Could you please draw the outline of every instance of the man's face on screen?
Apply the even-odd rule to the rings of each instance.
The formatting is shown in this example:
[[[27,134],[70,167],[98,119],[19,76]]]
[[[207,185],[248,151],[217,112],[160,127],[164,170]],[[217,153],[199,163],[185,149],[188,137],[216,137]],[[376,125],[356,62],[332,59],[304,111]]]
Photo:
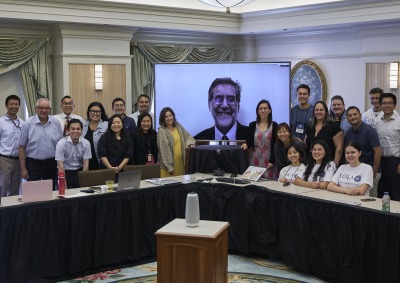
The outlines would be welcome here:
[[[236,122],[238,110],[239,110],[239,102],[236,101],[235,89],[233,86],[226,84],[218,85],[213,89],[213,97],[209,103],[209,109],[211,112],[215,122],[216,127],[224,134],[228,132]]]

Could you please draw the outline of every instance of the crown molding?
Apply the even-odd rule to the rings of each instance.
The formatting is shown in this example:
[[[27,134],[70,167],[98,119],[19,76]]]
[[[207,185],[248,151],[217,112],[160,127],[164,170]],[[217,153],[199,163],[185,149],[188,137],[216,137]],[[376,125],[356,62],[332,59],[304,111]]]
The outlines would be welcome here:
[[[15,0],[0,0],[0,18],[7,19],[14,19],[40,21],[54,23],[59,23],[64,22],[85,24],[107,25],[123,27],[142,27],[197,31],[227,33],[238,33],[240,30],[240,14],[227,14],[223,12],[204,11],[144,5],[123,3],[108,2],[89,0],[80,1],[76,0],[65,1],[57,0],[41,0],[37,1]]]

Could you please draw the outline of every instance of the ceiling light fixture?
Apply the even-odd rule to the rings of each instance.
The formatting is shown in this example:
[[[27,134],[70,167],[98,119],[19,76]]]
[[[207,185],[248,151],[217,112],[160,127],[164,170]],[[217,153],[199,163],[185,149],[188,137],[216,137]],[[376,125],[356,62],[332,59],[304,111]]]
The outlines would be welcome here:
[[[210,5],[218,7],[225,7],[226,9],[226,13],[230,15],[231,9],[229,8],[243,6],[255,1],[256,0],[199,0],[199,1],[204,3]]]

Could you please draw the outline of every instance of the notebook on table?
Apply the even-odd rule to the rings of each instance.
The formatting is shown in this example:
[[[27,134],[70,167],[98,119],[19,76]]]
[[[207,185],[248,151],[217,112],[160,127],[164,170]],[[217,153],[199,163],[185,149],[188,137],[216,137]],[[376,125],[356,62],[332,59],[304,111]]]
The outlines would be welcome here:
[[[24,203],[53,200],[52,199],[52,193],[53,181],[51,180],[40,180],[38,181],[30,181],[22,183],[22,202]]]
[[[122,172],[119,174],[118,181],[117,191],[120,191],[130,189],[139,189],[140,187],[141,175],[142,171],[140,170],[136,170],[134,171]]]

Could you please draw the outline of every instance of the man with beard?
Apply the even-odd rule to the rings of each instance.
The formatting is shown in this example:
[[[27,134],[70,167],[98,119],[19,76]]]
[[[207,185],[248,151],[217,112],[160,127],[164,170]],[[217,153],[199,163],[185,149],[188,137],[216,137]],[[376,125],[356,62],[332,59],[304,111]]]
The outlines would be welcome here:
[[[194,136],[195,139],[206,140],[246,140],[248,137],[248,127],[240,124],[237,120],[237,115],[240,109],[241,87],[239,83],[234,81],[230,78],[216,78],[212,83],[209,89],[208,96],[208,106],[215,122],[215,126],[206,129]]]

